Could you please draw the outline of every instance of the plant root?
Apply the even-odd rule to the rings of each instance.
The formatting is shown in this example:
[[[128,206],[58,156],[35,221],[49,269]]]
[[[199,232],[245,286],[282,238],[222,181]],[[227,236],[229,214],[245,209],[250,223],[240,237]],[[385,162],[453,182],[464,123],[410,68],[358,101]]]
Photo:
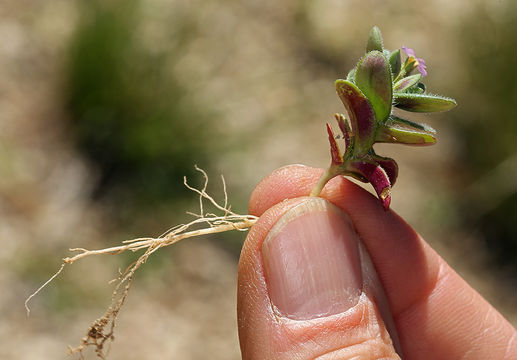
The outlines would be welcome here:
[[[96,355],[102,359],[106,359],[109,353],[109,348],[105,349],[114,339],[114,332],[116,320],[130,290],[135,273],[147,260],[151,254],[163,247],[171,245],[187,238],[236,230],[241,231],[246,231],[259,219],[252,215],[241,215],[233,212],[229,204],[224,177],[221,176],[224,195],[224,203],[220,204],[206,192],[208,181],[208,176],[205,171],[195,166],[195,169],[201,173],[204,179],[204,185],[200,190],[189,185],[185,176],[184,185],[199,195],[199,213],[188,213],[196,218],[193,221],[173,227],[157,238],[140,238],[123,241],[122,245],[98,250],[89,250],[82,248],[68,249],[79,254],[64,258],[59,270],[32,294],[26,299],[25,304],[28,316],[30,314],[29,301],[41,291],[63,271],[64,267],[88,256],[95,255],[115,255],[127,251],[137,252],[146,249],[143,254],[114,280],[116,285],[112,294],[111,304],[103,315],[92,323],[88,329],[79,346],[75,347],[69,347],[68,354],[78,354],[83,359],[83,351],[88,347],[94,347]],[[205,212],[204,207],[206,201],[222,213],[221,215]],[[201,223],[201,228],[190,230],[194,227],[199,227]]]

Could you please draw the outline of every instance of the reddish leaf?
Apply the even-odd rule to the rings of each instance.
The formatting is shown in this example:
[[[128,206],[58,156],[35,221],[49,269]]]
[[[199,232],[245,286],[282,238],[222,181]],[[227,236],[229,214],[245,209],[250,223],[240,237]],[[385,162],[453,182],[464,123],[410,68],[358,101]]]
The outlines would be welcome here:
[[[378,156],[378,155],[371,156],[384,170],[388,176],[390,183],[390,184],[392,188],[397,179],[398,175],[398,166],[395,160],[387,157]]]
[[[327,123],[326,125],[328,134],[331,151],[332,165],[339,165],[343,164],[343,160],[331,126]]]
[[[335,84],[337,92],[345,107],[350,121],[355,140],[355,155],[363,155],[367,154],[374,142],[375,122],[375,115],[372,106],[364,94],[352,83],[346,80],[339,79]]]
[[[376,164],[372,162],[360,161],[356,161],[350,163],[351,170],[359,173],[371,183],[379,198],[385,210],[388,209],[391,201],[391,197],[390,193],[391,189],[391,185],[390,180],[385,170],[381,166]]]
[[[338,123],[338,125],[343,135],[345,142],[345,152],[347,151],[350,145],[351,139],[351,130],[343,114],[335,114],[335,117]]]

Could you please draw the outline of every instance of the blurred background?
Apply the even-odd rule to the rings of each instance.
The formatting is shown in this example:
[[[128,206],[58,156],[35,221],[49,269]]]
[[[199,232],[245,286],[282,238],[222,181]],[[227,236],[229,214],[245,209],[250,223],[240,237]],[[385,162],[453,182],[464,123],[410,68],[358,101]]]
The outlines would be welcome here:
[[[203,180],[194,172],[194,163],[206,170],[211,178],[210,193],[223,199],[218,175],[224,174],[233,211],[246,213],[249,194],[260,180],[276,168],[293,162],[326,168],[330,159],[324,123],[343,110],[332,83],[345,75],[363,53],[369,29],[376,24],[382,29],[386,48],[411,47],[428,62],[427,89],[457,99],[459,106],[451,113],[410,117],[436,127],[440,142],[431,148],[377,146],[377,153],[398,159],[401,174],[393,192],[392,208],[409,221],[446,260],[513,323],[517,324],[517,75],[517,1],[507,0],[409,1],[351,0],[325,0],[319,1],[129,0],[51,1],[3,0],[0,4],[0,260],[0,359],[64,359],[67,345],[77,346],[91,322],[108,307],[112,288],[107,282],[134,259],[135,255],[86,258],[72,266],[31,302],[32,315],[28,320],[22,302],[58,268],[69,247],[102,248],[139,236],[156,236],[172,226],[190,220],[185,211],[197,211],[197,197],[181,185],[184,174],[196,185]],[[237,233],[189,240],[159,251],[139,270],[117,324],[110,359],[240,359],[236,323],[236,271],[239,252],[245,234]]]

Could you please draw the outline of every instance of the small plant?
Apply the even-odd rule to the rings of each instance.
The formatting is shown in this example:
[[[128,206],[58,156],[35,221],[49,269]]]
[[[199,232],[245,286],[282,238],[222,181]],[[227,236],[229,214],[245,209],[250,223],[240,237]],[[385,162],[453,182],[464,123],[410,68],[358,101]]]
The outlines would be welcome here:
[[[336,90],[346,109],[347,115],[337,114],[335,116],[345,144],[345,151],[341,152],[331,127],[327,124],[331,153],[331,164],[312,191],[311,196],[318,196],[326,183],[332,178],[338,175],[345,175],[372,184],[384,208],[388,210],[391,200],[390,191],[396,180],[398,173],[398,165],[393,159],[377,155],[373,149],[374,143],[397,143],[411,145],[430,145],[436,143],[435,130],[428,126],[400,118],[392,113],[393,107],[412,112],[436,112],[450,110],[457,104],[454,99],[427,93],[425,86],[421,81],[427,74],[425,60],[416,57],[413,49],[402,47],[407,56],[402,64],[400,50],[391,51],[384,49],[380,28],[373,27],[368,38],[366,53],[354,69],[349,72],[346,79],[340,79],[335,82]]]
[[[401,47],[406,55],[403,63],[400,50],[391,51],[384,49],[380,30],[375,26],[370,32],[365,54],[354,69],[349,72],[346,79],[340,79],[335,82],[336,90],[346,109],[346,115],[340,114],[335,115],[342,136],[336,137],[330,125],[326,124],[330,143],[331,163],[311,192],[310,196],[318,196],[327,182],[334,177],[340,175],[350,176],[361,181],[371,183],[386,211],[391,201],[390,191],[397,178],[398,168],[395,160],[377,155],[372,148],[375,143],[398,143],[410,145],[430,145],[436,142],[435,131],[428,126],[400,118],[392,113],[393,107],[412,112],[433,112],[449,110],[457,104],[453,99],[427,93],[422,78],[428,74],[424,60],[416,57],[412,49]],[[122,245],[99,250],[69,249],[79,254],[64,258],[59,270],[26,300],[25,305],[29,313],[28,302],[57,276],[61,273],[64,267],[90,255],[112,255],[127,251],[145,252],[117,278],[111,304],[104,315],[92,323],[78,347],[69,351],[82,353],[87,346],[93,346],[99,358],[106,358],[105,345],[114,339],[115,321],[129,292],[136,270],[145,263],[151,254],[163,247],[171,245],[186,238],[235,230],[246,231],[258,220],[255,216],[238,214],[232,211],[228,203],[225,184],[223,180],[224,203],[219,203],[206,193],[208,178],[204,171],[196,167],[203,175],[205,182],[202,189],[196,189],[184,182],[185,186],[199,195],[199,212],[191,223],[176,226],[158,238],[142,238],[124,241]],[[204,202],[208,202],[219,211],[219,215],[204,211]],[[344,152],[340,150],[337,141],[341,137],[344,141]]]

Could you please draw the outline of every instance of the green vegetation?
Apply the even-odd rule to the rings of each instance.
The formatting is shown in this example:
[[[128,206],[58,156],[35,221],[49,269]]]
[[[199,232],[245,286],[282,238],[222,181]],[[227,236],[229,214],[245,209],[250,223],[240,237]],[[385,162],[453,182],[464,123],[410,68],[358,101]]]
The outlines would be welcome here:
[[[79,25],[72,41],[68,73],[68,105],[71,116],[72,129],[80,149],[99,172],[99,179],[96,195],[104,196],[109,193],[110,198],[123,205],[153,205],[181,198],[187,193],[182,184],[183,176],[193,174],[193,164],[206,165],[208,149],[207,142],[210,115],[205,106],[195,103],[196,99],[185,86],[176,79],[171,68],[195,31],[186,18],[182,23],[172,23],[169,30],[173,45],[162,51],[151,51],[152,45],[144,42],[140,33],[140,1],[94,1],[83,3]]]

